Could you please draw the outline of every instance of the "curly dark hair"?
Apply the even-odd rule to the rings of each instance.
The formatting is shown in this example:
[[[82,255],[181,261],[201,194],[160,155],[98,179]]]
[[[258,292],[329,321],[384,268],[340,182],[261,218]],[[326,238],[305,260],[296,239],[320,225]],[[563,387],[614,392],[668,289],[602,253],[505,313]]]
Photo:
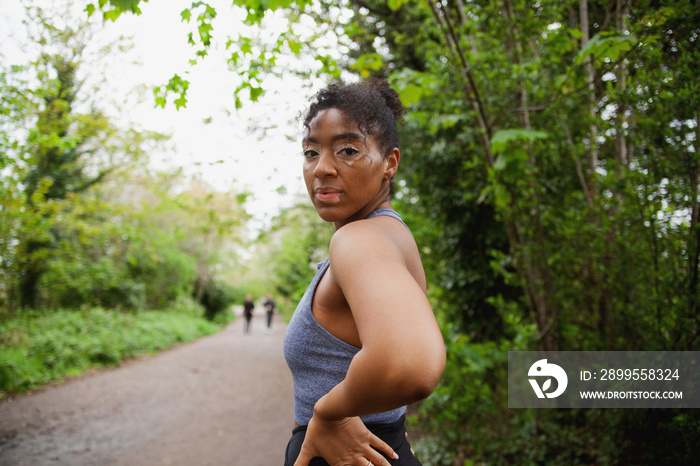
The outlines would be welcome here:
[[[357,83],[347,84],[341,81],[333,82],[315,95],[303,122],[305,130],[309,131],[309,125],[312,119],[322,110],[333,108],[340,110],[348,117],[355,122],[363,133],[374,136],[385,157],[394,147],[399,148],[398,126],[402,121],[404,109],[397,92],[390,87],[386,79],[371,78]]]

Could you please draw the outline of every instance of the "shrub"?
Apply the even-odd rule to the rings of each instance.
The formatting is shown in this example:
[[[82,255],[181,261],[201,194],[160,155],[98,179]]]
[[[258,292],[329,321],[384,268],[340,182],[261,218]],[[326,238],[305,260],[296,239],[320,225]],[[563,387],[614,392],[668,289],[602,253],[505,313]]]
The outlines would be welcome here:
[[[233,288],[221,282],[210,281],[205,284],[201,291],[199,301],[206,311],[204,315],[207,320],[213,321],[220,314],[229,308],[231,304],[236,301],[236,293]]]
[[[63,310],[48,312],[26,312],[0,323],[0,397],[6,392],[22,392],[40,387],[49,382],[66,376],[77,375],[92,367],[116,365],[124,359],[168,348],[176,343],[191,341],[199,337],[217,332],[220,326],[206,320],[202,316],[200,308],[189,299],[187,304],[180,300],[177,309],[165,311],[123,312],[109,311],[99,308],[79,310]]]

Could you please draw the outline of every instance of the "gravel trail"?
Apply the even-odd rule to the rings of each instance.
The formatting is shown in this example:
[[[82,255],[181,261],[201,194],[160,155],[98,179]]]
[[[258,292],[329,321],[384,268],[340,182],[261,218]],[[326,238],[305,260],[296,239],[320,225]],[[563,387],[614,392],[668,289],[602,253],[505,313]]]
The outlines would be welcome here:
[[[281,352],[285,325],[275,320],[271,334],[265,334],[264,311],[256,309],[251,334],[243,335],[243,318],[239,318],[221,332],[152,356],[139,357],[114,369],[96,371],[34,393],[19,396],[0,403],[0,465],[220,465],[271,466],[283,464],[284,450],[293,425],[292,379]]]

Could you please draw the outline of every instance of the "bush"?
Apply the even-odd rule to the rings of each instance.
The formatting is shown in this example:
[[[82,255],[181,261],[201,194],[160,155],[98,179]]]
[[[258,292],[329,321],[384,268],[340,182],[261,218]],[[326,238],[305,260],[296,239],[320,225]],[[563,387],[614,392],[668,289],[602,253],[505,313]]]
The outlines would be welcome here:
[[[40,387],[49,382],[66,376],[77,375],[92,367],[113,366],[125,359],[167,348],[179,342],[187,342],[218,331],[220,326],[202,318],[201,309],[189,299],[186,303],[180,300],[174,310],[131,313],[112,311],[96,308],[77,311],[71,310],[20,313],[16,317],[0,323],[0,397],[7,392],[22,392]]]
[[[151,309],[164,308],[180,296],[191,294],[196,275],[196,260],[192,257],[173,249],[161,250],[155,260],[152,255],[142,251],[135,252],[131,258],[133,262],[129,265],[129,275],[133,281],[144,284],[146,304]]]
[[[205,311],[204,315],[207,320],[213,321],[220,314],[227,310],[236,300],[237,294],[233,288],[221,282],[210,281],[206,283],[201,291],[199,300]]]

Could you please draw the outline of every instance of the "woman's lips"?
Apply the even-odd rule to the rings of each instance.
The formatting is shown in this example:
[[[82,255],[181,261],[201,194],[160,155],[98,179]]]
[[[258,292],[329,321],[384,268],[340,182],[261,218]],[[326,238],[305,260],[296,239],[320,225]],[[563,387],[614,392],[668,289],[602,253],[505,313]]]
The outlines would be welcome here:
[[[317,188],[314,192],[317,199],[322,202],[327,203],[336,201],[340,195],[340,191],[332,188]]]

